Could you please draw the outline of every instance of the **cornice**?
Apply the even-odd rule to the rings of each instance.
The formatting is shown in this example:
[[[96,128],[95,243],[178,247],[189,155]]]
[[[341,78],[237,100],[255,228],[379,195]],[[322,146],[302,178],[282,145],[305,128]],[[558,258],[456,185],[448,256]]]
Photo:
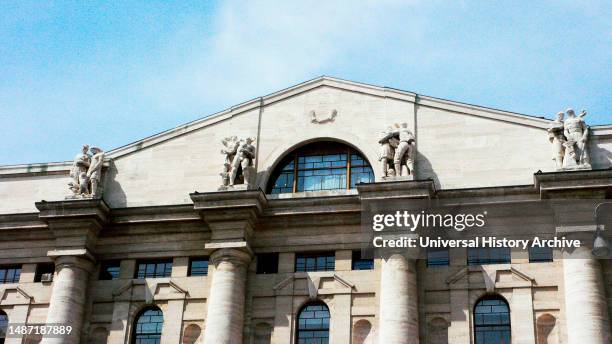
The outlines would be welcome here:
[[[612,169],[600,169],[598,170],[586,170],[566,171],[539,173],[534,174],[534,186],[539,192],[542,199],[564,196],[580,196],[586,193],[590,194],[589,198],[597,197],[602,198],[612,190]]]
[[[362,201],[367,200],[390,199],[430,199],[435,197],[436,193],[436,189],[434,181],[430,179],[424,180],[400,181],[378,182],[374,183],[358,184],[357,187]]]

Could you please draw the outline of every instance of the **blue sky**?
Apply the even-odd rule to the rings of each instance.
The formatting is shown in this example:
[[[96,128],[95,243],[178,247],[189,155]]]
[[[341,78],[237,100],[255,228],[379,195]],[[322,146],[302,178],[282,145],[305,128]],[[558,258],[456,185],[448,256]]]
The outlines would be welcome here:
[[[432,96],[549,118],[569,106],[588,110],[588,124],[612,124],[612,2],[608,1],[428,1],[318,1],[308,2],[250,1],[243,2],[181,1],[44,2],[46,1],[0,1],[0,164],[32,163],[70,160],[84,142],[109,150],[224,109],[232,105],[323,75],[402,89]]]

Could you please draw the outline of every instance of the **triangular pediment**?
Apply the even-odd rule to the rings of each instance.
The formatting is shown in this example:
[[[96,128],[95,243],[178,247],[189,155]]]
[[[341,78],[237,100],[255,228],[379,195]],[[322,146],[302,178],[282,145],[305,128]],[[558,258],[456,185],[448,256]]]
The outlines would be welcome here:
[[[488,292],[492,292],[496,289],[501,288],[529,287],[535,284],[535,279],[532,277],[522,272],[510,264],[495,264],[491,265],[473,266],[463,268],[450,276],[446,280],[446,282],[449,286],[468,287],[469,289],[470,283],[469,277],[470,273],[482,273],[482,278]]]

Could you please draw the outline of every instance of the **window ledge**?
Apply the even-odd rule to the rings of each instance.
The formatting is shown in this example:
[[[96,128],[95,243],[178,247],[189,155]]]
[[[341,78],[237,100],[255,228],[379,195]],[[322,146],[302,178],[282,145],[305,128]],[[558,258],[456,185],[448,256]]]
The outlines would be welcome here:
[[[298,198],[321,197],[337,196],[354,195],[358,195],[358,189],[341,189],[337,190],[330,190],[312,191],[292,193],[268,194],[265,196],[269,199],[294,199]]]

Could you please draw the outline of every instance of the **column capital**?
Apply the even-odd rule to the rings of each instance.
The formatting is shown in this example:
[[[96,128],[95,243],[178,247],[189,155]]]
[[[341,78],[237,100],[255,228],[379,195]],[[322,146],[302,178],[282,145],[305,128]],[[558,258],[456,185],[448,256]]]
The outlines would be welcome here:
[[[47,255],[53,259],[55,263],[56,269],[58,271],[66,267],[82,269],[88,273],[92,272],[94,268],[95,258],[88,250],[84,249],[85,250],[57,250],[49,251]]]
[[[236,264],[245,265],[249,264],[253,256],[251,250],[247,248],[248,249],[228,248],[221,248],[217,249],[211,254],[210,258],[210,262],[215,266],[221,262],[232,262]]]

